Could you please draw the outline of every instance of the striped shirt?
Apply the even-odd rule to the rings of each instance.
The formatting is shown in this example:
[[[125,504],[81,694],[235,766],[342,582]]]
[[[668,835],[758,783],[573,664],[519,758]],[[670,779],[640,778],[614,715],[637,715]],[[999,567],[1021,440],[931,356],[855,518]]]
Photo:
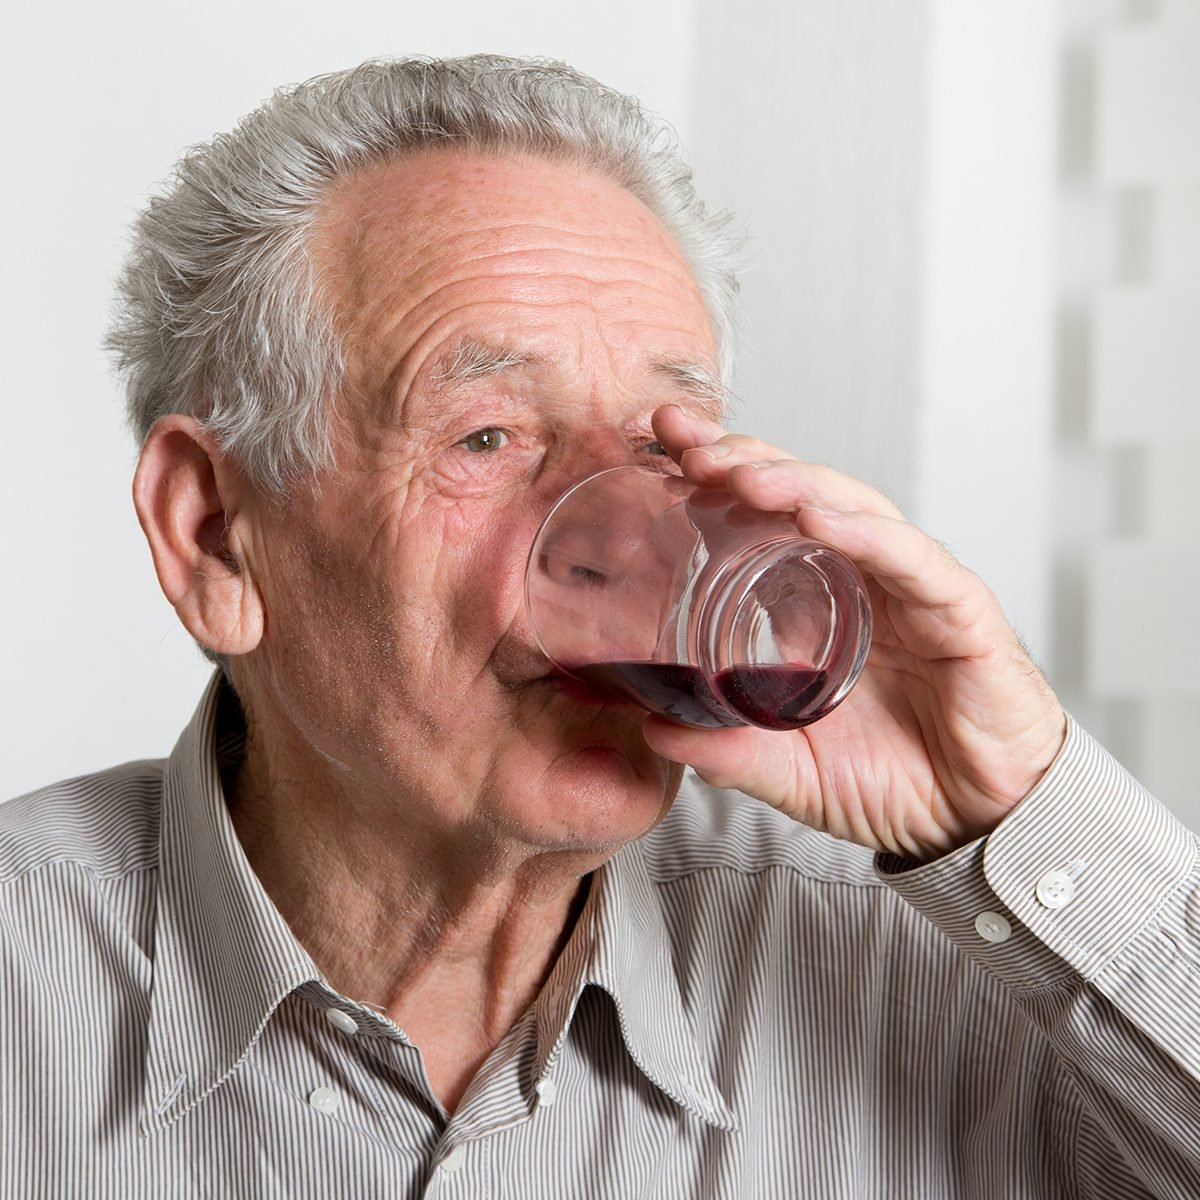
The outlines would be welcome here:
[[[594,873],[584,910],[543,991],[483,1066],[452,1117],[430,1092],[419,1049],[384,1015],[330,989],[251,871],[225,809],[220,776],[238,736],[224,737],[223,685],[216,678],[171,756],[71,781],[0,806],[0,1197],[739,1197],[1200,1197],[1200,897],[1195,840],[1076,726],[1050,772],[992,836],[925,866],[871,854],[795,825],[761,804],[690,781],[664,823]]]

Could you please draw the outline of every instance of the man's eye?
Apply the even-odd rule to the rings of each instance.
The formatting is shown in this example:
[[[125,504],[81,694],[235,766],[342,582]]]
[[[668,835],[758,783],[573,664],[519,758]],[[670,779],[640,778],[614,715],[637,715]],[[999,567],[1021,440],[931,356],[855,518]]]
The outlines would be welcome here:
[[[475,431],[462,440],[460,444],[470,451],[476,453],[488,453],[499,449],[507,443],[509,437],[503,430],[493,427],[489,427]]]
[[[666,456],[666,450],[658,440],[652,440],[643,444],[640,448],[643,452],[653,456]]]

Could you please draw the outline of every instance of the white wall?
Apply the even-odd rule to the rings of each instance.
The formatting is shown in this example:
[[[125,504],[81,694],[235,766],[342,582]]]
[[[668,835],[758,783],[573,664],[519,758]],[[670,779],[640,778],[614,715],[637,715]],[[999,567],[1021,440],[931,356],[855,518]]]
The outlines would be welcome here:
[[[1042,0],[943,0],[934,5],[928,79],[925,232],[920,284],[923,300],[916,501],[910,514],[991,584],[1023,639],[1040,662],[1049,658],[1052,602],[1050,494],[1054,399],[1052,334],[1055,106],[1055,23],[1053,6]]]
[[[737,426],[781,442],[803,457],[829,463],[882,487],[907,509],[916,495],[914,414],[919,402],[920,288],[926,143],[926,75],[929,55],[928,0],[815,0],[784,4],[776,0],[700,0],[696,98],[691,123],[698,183],[714,205],[737,212],[750,238],[743,287],[747,339],[737,379]]]
[[[750,337],[738,383],[743,427],[773,430],[802,456],[830,462],[879,486],[992,584],[1036,654],[1049,653],[1051,586],[1048,504],[1052,403],[1051,336],[1054,94],[1053,11],[1040,0],[895,0],[809,0],[804,5],[748,0],[737,8],[712,0],[701,4],[704,34],[697,61],[697,78],[718,80],[729,61],[756,83],[726,96],[718,86],[699,90],[693,126],[698,173],[704,191],[745,216],[753,239],[744,289]]]
[[[791,5],[745,0],[735,12],[720,0],[700,0],[699,90],[692,124],[699,177],[706,192],[745,214],[753,245],[744,289],[751,341],[740,377],[741,424],[876,483],[987,580],[1069,707],[1194,827],[1200,828],[1200,800],[1189,751],[1200,721],[1200,634],[1190,612],[1200,579],[1200,292],[1200,91],[1200,5],[1190,0],[811,0]],[[732,70],[754,82],[727,95],[719,85]]]
[[[1064,120],[1060,163],[1058,280],[1060,429],[1055,474],[1056,548],[1059,594],[1055,640],[1059,689],[1080,715],[1157,794],[1200,828],[1200,799],[1192,754],[1200,718],[1200,629],[1193,615],[1200,578],[1200,195],[1200,6],[1189,0],[1062,0],[1060,42],[1063,65]]]

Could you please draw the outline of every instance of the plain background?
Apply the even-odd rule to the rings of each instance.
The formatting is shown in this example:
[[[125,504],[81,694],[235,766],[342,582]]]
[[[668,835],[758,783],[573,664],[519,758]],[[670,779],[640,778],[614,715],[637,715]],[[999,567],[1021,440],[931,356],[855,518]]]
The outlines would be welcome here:
[[[1103,107],[1130,72],[1112,63],[1132,37],[1179,44],[1180,5],[1093,0],[662,0],[573,7],[546,2],[409,6],[350,0],[336,9],[306,0],[223,0],[198,7],[120,0],[105,6],[22,10],[6,42],[2,85],[9,133],[3,227],[8,273],[3,319],[7,389],[2,504],[6,550],[0,615],[5,633],[0,797],[130,758],[168,754],[210,672],[160,595],[128,495],[136,454],[101,344],[129,223],[184,148],[232,125],[278,86],[381,55],[493,52],[558,56],[639,98],[679,131],[710,203],[734,209],[749,237],[745,283],[747,334],[738,375],[736,425],[876,483],[988,580],[1071,708],[1179,811],[1200,825],[1186,765],[1187,723],[1200,707],[1190,663],[1196,637],[1165,600],[1195,566],[1193,529],[1153,529],[1153,494],[1175,479],[1175,507],[1193,502],[1186,481],[1198,435],[1157,424],[1116,434],[1095,414],[1102,385],[1140,361],[1114,334],[1116,365],[1095,366],[1095,341],[1114,288],[1156,283],[1154,255],[1137,249],[1165,220],[1167,195],[1185,230],[1194,211],[1171,170],[1127,174],[1104,148],[1162,109],[1153,71],[1118,120]],[[1129,624],[1142,596],[1120,590],[1147,562],[1165,578],[1154,620]],[[1165,367],[1168,393],[1188,369],[1183,395],[1200,374],[1177,356]],[[1161,663],[1184,664],[1165,695]]]

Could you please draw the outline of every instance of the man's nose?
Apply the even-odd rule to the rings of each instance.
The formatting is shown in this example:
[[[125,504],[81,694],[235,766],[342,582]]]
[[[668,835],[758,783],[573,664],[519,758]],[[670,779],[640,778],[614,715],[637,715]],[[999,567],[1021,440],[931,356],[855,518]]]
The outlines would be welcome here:
[[[654,516],[636,490],[627,495],[613,489],[589,499],[589,489],[578,490],[586,480],[613,469],[639,466],[638,448],[625,429],[596,423],[564,443],[553,457],[532,496],[539,526],[554,512],[552,524],[542,532],[528,570],[541,576],[543,586],[564,596],[568,593],[599,593],[642,575],[661,558],[653,539]]]
[[[557,454],[548,475],[556,497],[575,484],[590,476],[613,467],[632,465],[639,461],[637,443],[631,440],[628,431],[615,427],[595,426],[563,443]]]
[[[572,491],[561,508],[556,509],[540,539],[535,562],[531,565],[557,589],[586,590],[599,593],[621,581],[635,579],[654,562],[650,528],[643,514],[623,508],[608,495],[597,497],[595,503],[589,503],[586,494],[588,486],[585,482],[578,492]]]
[[[647,556],[644,539],[616,536],[610,527],[572,524],[562,530],[548,529],[530,560],[527,584],[531,619],[539,641],[553,660],[563,665],[627,659],[640,660],[652,658],[659,639],[660,607],[667,579],[654,579],[660,565]]]

